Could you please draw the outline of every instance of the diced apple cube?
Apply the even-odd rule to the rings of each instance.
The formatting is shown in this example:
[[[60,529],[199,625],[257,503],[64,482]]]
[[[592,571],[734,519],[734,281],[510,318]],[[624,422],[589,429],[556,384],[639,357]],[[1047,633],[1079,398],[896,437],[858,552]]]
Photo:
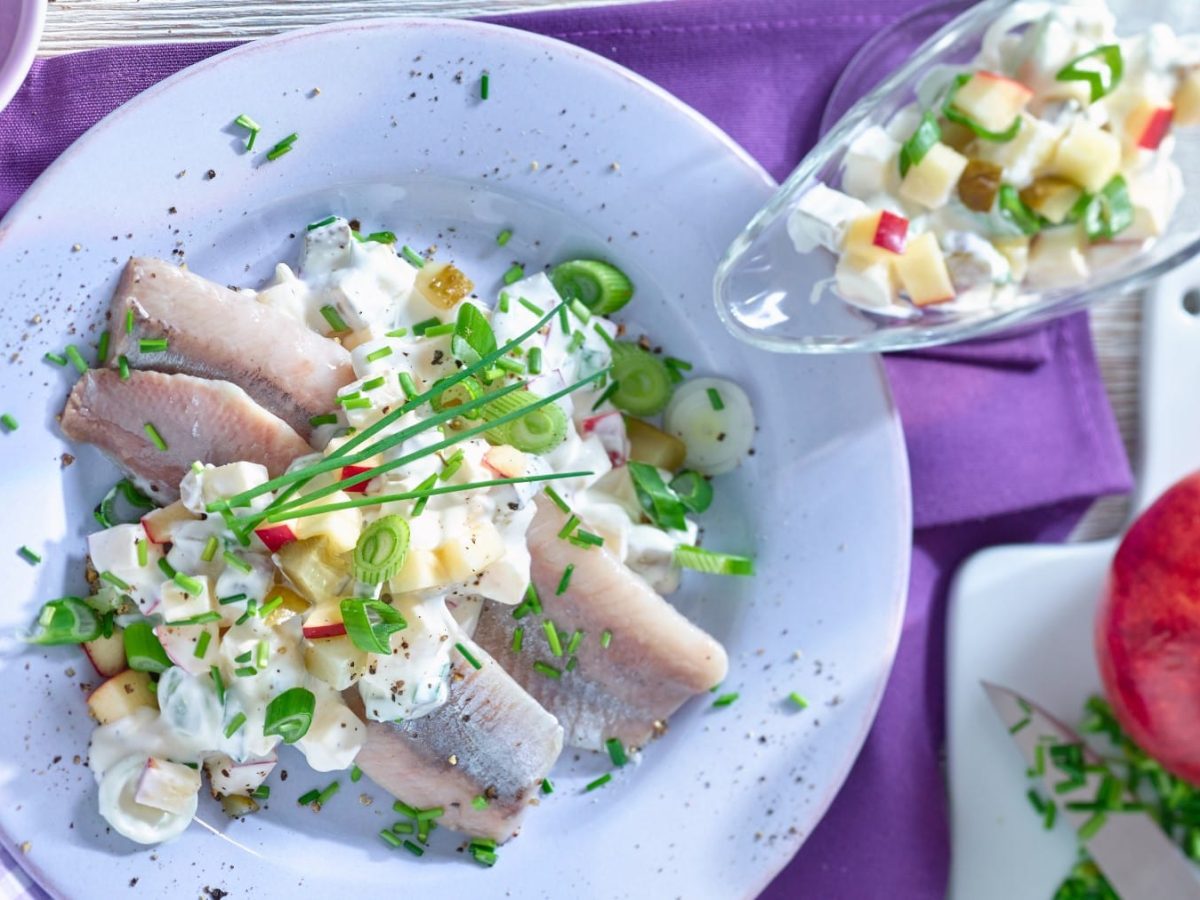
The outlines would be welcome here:
[[[1081,230],[1074,225],[1044,230],[1033,239],[1029,253],[1027,278],[1030,283],[1040,287],[1059,287],[1077,284],[1086,280],[1090,273],[1084,249],[1085,238]]]
[[[525,475],[528,461],[523,452],[509,445],[491,446],[483,455],[483,465],[500,478],[515,478]]]
[[[337,637],[347,634],[344,624],[339,601],[320,603],[312,607],[305,616],[302,630],[304,637],[311,639]]]
[[[898,170],[897,160],[900,146],[882,127],[872,126],[855,138],[845,156],[842,187],[851,196],[864,200],[880,194],[895,193]]]
[[[1142,149],[1152,151],[1157,150],[1170,130],[1174,115],[1173,105],[1142,98],[1125,119],[1124,137],[1127,147],[1131,150]]]
[[[195,520],[196,516],[180,501],[176,501],[165,507],[151,511],[142,517],[141,522],[146,534],[153,543],[162,544],[171,542],[173,529],[182,522]]]
[[[894,278],[891,261],[869,261],[850,255],[840,258],[835,274],[837,291],[848,302],[870,308],[883,308],[895,303],[897,287]]]
[[[599,440],[608,457],[610,465],[616,467],[624,465],[630,457],[630,438],[623,415],[618,410],[610,410],[599,414],[586,416],[579,424],[581,435],[585,438],[593,434]],[[497,449],[507,448],[509,445],[500,445]]]
[[[394,594],[406,593],[447,584],[454,580],[448,574],[439,556],[435,551],[418,549],[410,547],[403,566],[398,574],[390,580],[389,587]]]
[[[209,779],[211,792],[214,798],[247,795],[264,783],[276,765],[278,759],[273,755],[265,759],[237,762],[223,753],[205,759],[204,768]]]
[[[127,661],[124,648],[123,629],[115,628],[109,637],[99,637],[82,645],[84,650],[97,674],[106,677],[111,677],[118,674],[127,668]]]
[[[1181,127],[1200,126],[1200,66],[1186,70],[1173,99],[1174,111],[1174,124]]]
[[[973,74],[971,78],[956,91],[952,105],[988,131],[1005,132],[1023,111],[1033,95],[1032,91],[1022,83],[992,72],[981,71]]]
[[[297,537],[302,540],[317,537],[325,538],[331,553],[338,554],[348,552],[354,549],[362,528],[362,516],[359,508],[350,508],[296,519],[292,527]],[[341,503],[350,500],[349,496],[343,491],[339,491],[315,501],[313,505],[321,505]]]
[[[342,468],[340,474],[340,480],[344,481],[366,472],[370,471],[371,467],[367,466],[351,465],[347,465]],[[365,494],[370,483],[370,479],[363,480],[343,488],[344,493],[354,493]]]
[[[176,815],[190,815],[194,807],[194,799],[200,787],[200,771],[184,765],[155,757],[149,757],[137,784],[135,800],[139,804]]]
[[[215,610],[209,578],[197,575],[191,577],[201,588],[198,593],[192,593],[173,580],[164,582],[161,589],[161,599],[162,605],[160,611],[167,622],[194,617]]]
[[[101,724],[108,724],[123,718],[141,708],[158,709],[156,694],[151,689],[149,673],[127,669],[103,683],[89,696],[87,702],[90,714]]]
[[[316,771],[338,771],[349,768],[366,740],[366,729],[362,722],[341,700],[337,694],[331,690],[319,692],[311,725],[307,733],[295,745],[304,755],[309,766]]]
[[[192,675],[205,675],[217,661],[220,641],[217,623],[213,622],[200,625],[186,625],[174,626],[163,624],[156,627],[154,631],[167,655],[175,665]],[[208,638],[202,638],[203,634],[209,634]],[[204,651],[197,657],[199,649]]]
[[[520,544],[513,547],[481,571],[474,583],[474,590],[479,596],[509,605],[515,605],[521,602],[530,580],[530,556],[524,545]]]
[[[1070,180],[1090,193],[1095,193],[1104,187],[1119,170],[1122,157],[1121,142],[1112,134],[1083,119],[1078,119],[1071,126],[1057,146],[1051,165],[1052,173]]]
[[[847,226],[843,240],[843,249],[846,254],[865,263],[887,263],[897,258],[903,250],[907,237],[908,220],[886,210],[874,212],[853,221]]]
[[[1182,194],[1179,171],[1173,164],[1162,162],[1150,168],[1135,171],[1128,177],[1128,190],[1134,213],[1133,223],[1115,237],[1119,241],[1139,241],[1160,236],[1165,232]]]
[[[205,513],[207,504],[229,498],[265,483],[269,477],[266,467],[257,463],[240,461],[219,466],[207,465],[199,471],[189,469],[180,486],[181,502],[191,511],[197,514]]]
[[[943,254],[933,233],[926,232],[911,241],[905,253],[894,265],[904,290],[915,305],[923,306],[946,302],[955,298],[955,292]]]
[[[348,569],[340,558],[329,553],[326,542],[318,537],[289,544],[281,549],[274,557],[292,586],[305,598],[315,604],[337,604],[341,598],[347,597],[352,586]]]
[[[1024,279],[1027,273],[1030,238],[1023,236],[1018,237],[999,237],[994,239],[993,243],[997,250],[1008,262],[1011,268],[1013,280],[1018,283]]]
[[[277,552],[285,546],[298,540],[298,536],[292,523],[283,522],[279,523],[261,526],[253,531],[265,548],[272,553]]]
[[[940,208],[948,202],[968,163],[966,157],[942,143],[937,143],[930,148],[920,162],[910,167],[899,188],[899,195],[905,199],[931,209]]]
[[[455,529],[436,551],[451,582],[465,581],[504,555],[504,543],[499,533],[490,520],[478,519],[469,522],[466,530]]]
[[[348,635],[339,636],[305,640],[304,655],[305,665],[308,672],[338,691],[344,690],[352,685],[362,676],[367,664],[367,654],[354,645]]]

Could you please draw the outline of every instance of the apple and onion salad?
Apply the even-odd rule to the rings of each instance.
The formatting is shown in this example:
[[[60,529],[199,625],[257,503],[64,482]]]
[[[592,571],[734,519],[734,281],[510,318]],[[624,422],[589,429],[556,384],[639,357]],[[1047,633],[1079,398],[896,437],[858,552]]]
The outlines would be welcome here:
[[[844,156],[840,190],[818,183],[800,199],[788,218],[788,232],[798,253],[824,247],[839,257],[833,284],[840,298],[868,311],[907,318],[947,307],[961,310],[1018,305],[1024,292],[1086,283],[1092,272],[1142,251],[1166,230],[1184,190],[1179,168],[1172,160],[1175,127],[1200,125],[1200,37],[1177,37],[1165,23],[1126,39],[1115,36],[1115,19],[1101,0],[1059,4],[1016,3],[988,29],[980,52],[969,68],[938,66],[918,88],[918,101],[896,114],[884,127],[872,126],[853,139]]]
[[[99,783],[100,811],[116,831],[143,844],[180,835],[196,812],[202,770],[228,813],[256,810],[282,741],[298,748],[317,772],[347,769],[364,743],[365,730],[340,693],[357,688],[368,718],[388,722],[427,715],[447,700],[451,653],[479,666],[462,639],[472,633],[483,598],[516,606],[532,591],[526,534],[538,492],[573,512],[560,537],[582,548],[605,547],[664,593],[677,588],[681,566],[715,574],[752,575],[752,560],[695,547],[695,521],[714,499],[710,476],[731,470],[748,452],[755,426],[749,400],[738,386],[718,378],[684,378],[691,366],[620,338],[621,329],[604,317],[628,303],[634,287],[619,269],[597,260],[574,260],[526,279],[511,271],[493,309],[478,305],[462,272],[394,247],[390,232],[362,238],[341,217],[310,225],[298,276],[283,266],[260,301],[278,304],[349,347],[357,380],[339,392],[338,409],[313,421],[319,452],[300,458],[274,480],[260,464],[194,465],[180,484],[180,501],[158,509],[127,479],[117,484],[95,511],[104,529],[88,536],[93,594],[45,603],[28,640],[43,645],[81,643],[104,682],[87,700],[98,723],[88,761]],[[662,429],[648,420],[663,413]]]

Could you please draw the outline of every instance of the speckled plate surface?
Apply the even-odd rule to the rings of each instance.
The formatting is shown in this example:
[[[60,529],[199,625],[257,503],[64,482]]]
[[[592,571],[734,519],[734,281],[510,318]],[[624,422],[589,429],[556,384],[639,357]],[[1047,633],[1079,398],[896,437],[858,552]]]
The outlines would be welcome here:
[[[296,797],[329,778],[307,772],[299,755],[285,754],[264,813],[234,822],[203,801],[200,815],[217,833],[195,826],[173,844],[146,850],[109,833],[95,810],[95,787],[85,764],[90,723],[82,700],[96,679],[82,655],[69,648],[24,652],[10,641],[0,650],[0,835],[9,848],[30,842],[21,859],[53,895],[76,898],[197,896],[207,887],[262,899],[328,894],[466,897],[731,898],[754,896],[778,872],[817,823],[848,771],[874,715],[898,638],[907,581],[910,521],[907,469],[898,423],[878,361],[868,357],[802,360],[756,352],[727,335],[713,309],[711,281],[717,258],[773,188],[767,176],[716,128],[654,86],[586,52],[524,33],[464,22],[367,22],[300,32],[232,50],[171,78],[104,120],[44,175],[0,225],[0,334],[4,343],[3,406],[21,421],[18,432],[0,436],[0,538],[6,586],[0,626],[7,633],[30,622],[41,600],[78,588],[90,511],[117,474],[94,450],[64,445],[53,421],[74,375],[40,360],[72,339],[93,354],[107,300],[125,256],[135,253],[177,258],[218,281],[254,285],[280,260],[294,260],[303,225],[338,210],[459,262],[488,296],[514,260],[533,268],[567,256],[599,253],[621,264],[639,287],[627,317],[678,356],[743,383],[757,406],[756,454],[737,473],[720,479],[706,526],[709,545],[757,555],[761,574],[753,579],[687,578],[675,602],[729,647],[735,705],[717,710],[704,698],[683,708],[666,734],[604,789],[584,795],[581,786],[609,767],[600,755],[567,751],[554,773],[556,792],[531,811],[523,834],[485,871],[457,852],[457,836],[439,831],[424,859],[391,851],[374,835],[394,818],[381,789],[344,780],[340,794],[318,815],[296,805]],[[246,154],[230,119],[244,111],[265,126],[256,153]],[[260,152],[293,130],[300,134],[291,154],[267,163]],[[785,697],[795,689],[812,700],[804,713],[790,709]],[[25,543],[46,560],[32,568],[15,555]],[[491,99],[478,100],[478,76],[491,74]],[[493,238],[505,226],[515,233],[501,249]]]

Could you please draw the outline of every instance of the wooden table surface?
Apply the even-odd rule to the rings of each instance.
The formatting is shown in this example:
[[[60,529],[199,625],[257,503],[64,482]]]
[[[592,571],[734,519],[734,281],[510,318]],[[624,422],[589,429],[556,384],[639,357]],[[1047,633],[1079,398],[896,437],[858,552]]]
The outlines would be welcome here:
[[[595,5],[594,0],[49,0],[45,30],[39,52],[45,56],[128,43],[204,41],[261,37],[302,26],[385,15],[464,16]],[[1137,458],[1137,443],[1140,330],[1140,307],[1137,298],[1124,298],[1097,305],[1092,312],[1092,329],[1107,389],[1132,460]],[[1116,533],[1128,512],[1124,497],[1099,501],[1076,530],[1076,539],[1088,539]],[[611,3],[627,3],[639,0],[607,0]]]

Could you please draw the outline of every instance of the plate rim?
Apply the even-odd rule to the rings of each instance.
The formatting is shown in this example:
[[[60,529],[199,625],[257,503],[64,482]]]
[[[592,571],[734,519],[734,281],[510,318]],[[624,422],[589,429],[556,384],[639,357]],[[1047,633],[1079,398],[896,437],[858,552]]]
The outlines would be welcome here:
[[[11,47],[13,51],[6,59],[0,61],[0,113],[4,110],[19,90],[33,65],[44,28],[47,4],[38,0],[23,0],[17,7],[19,28]]]
[[[392,16],[308,26],[237,44],[177,71],[118,106],[81,134],[40,174],[0,220],[0,247],[18,218],[24,218],[26,207],[34,205],[45,186],[59,175],[94,138],[119,124],[126,114],[183,81],[205,73],[229,57],[261,52],[261,48],[314,39],[322,35],[387,30],[434,28],[499,34],[527,42],[536,47],[572,52],[582,64],[625,81],[673,109],[710,136],[761,182],[771,197],[779,185],[741,145],[705,115],[648,78],[593,51],[570,42],[509,25],[472,19],[420,16]],[[783,872],[820,825],[849,776],[876,721],[896,657],[905,618],[912,551],[912,507],[911,474],[900,416],[880,354],[862,354],[880,391],[891,465],[896,509],[901,513],[894,523],[899,551],[893,582],[891,616],[883,642],[887,653],[866,705],[868,711],[861,720],[852,741],[853,751],[846,754],[819,800],[814,802],[814,825],[805,833],[789,834],[781,841],[791,851],[779,866],[764,865],[761,878],[744,897],[752,900]],[[0,840],[21,869],[52,897],[63,896],[44,882],[39,871],[16,851],[14,840],[0,828]]]

